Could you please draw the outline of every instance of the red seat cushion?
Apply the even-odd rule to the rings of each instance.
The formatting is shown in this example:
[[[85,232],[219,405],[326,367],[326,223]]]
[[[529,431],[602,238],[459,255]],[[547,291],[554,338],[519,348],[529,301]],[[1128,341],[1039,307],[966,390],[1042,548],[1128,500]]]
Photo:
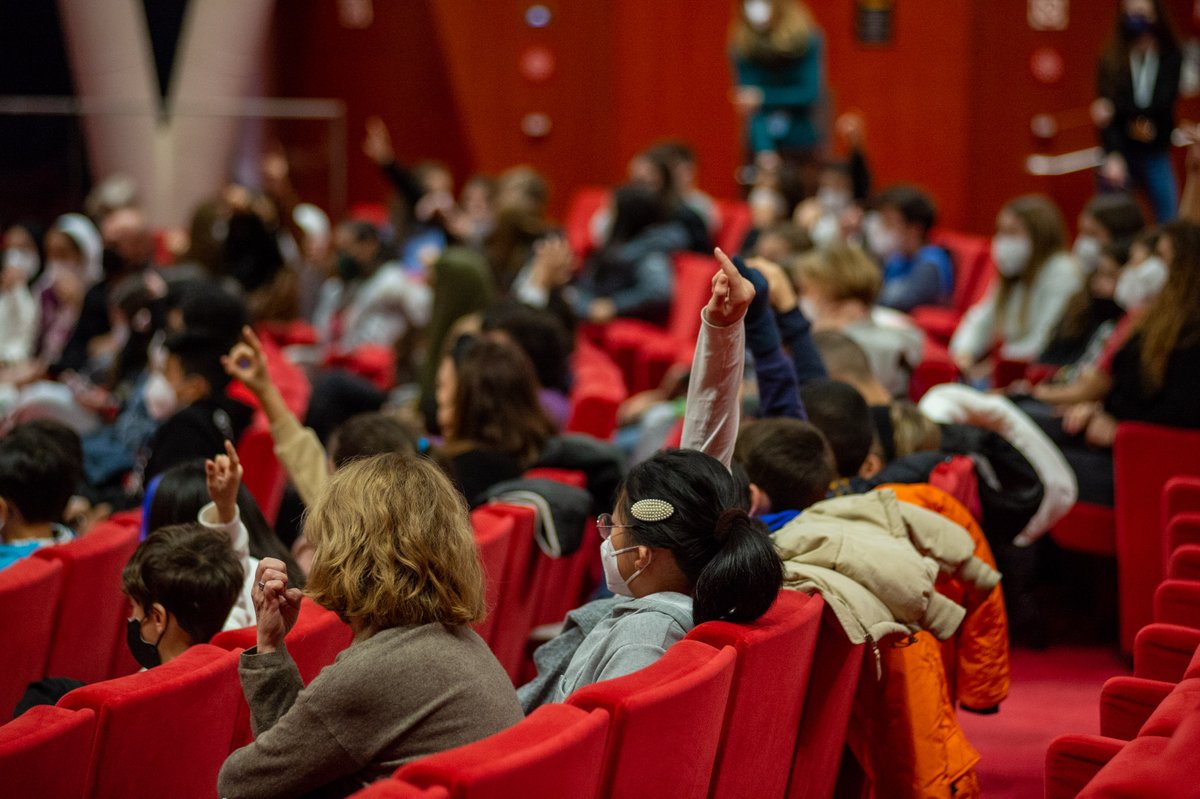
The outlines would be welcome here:
[[[241,693],[237,672],[238,654],[200,643],[164,665],[140,673],[81,687],[61,698],[58,706],[69,709],[91,709],[97,713],[97,731],[84,796],[128,799],[158,797],[209,799],[216,794],[217,772],[227,756]]]
[[[820,596],[812,596],[784,589],[767,613],[753,623],[744,625],[718,621],[698,625],[686,637],[715,647],[732,646],[738,654],[734,677],[713,775],[711,798],[749,796],[782,796],[786,788],[805,701],[824,603]]]
[[[1200,678],[1188,678],[1177,684],[1156,707],[1138,733],[1139,736],[1171,736],[1186,718],[1200,715]]]
[[[591,232],[591,220],[598,210],[608,201],[609,189],[603,186],[584,186],[576,189],[570,198],[564,224],[565,234],[573,252],[577,257],[582,258],[589,254],[593,248]]]
[[[1066,549],[1100,555],[1113,555],[1116,551],[1116,517],[1112,508],[1085,503],[1077,502],[1064,517],[1057,522],[1050,535],[1058,545]]]
[[[121,572],[137,545],[140,522],[139,512],[135,514],[119,514],[97,525],[85,536],[67,544],[39,549],[32,557],[61,562],[63,566],[63,586],[55,613],[54,633],[45,672],[47,676],[71,677],[86,682],[108,679],[116,645],[122,639],[128,612],[128,601],[121,591]]]
[[[1142,727],[1174,687],[1173,683],[1135,677],[1119,676],[1108,679],[1102,688],[1100,707],[1100,733],[1104,736],[1121,740],[1130,740],[1137,736]]]
[[[1072,735],[1059,736],[1051,744],[1047,751],[1045,769],[1045,799],[1074,799],[1079,793],[1114,756],[1126,745],[1124,741],[1093,735]]]
[[[1200,714],[1193,713],[1182,721],[1170,738],[1151,736],[1140,737],[1127,744],[1096,774],[1094,779],[1079,793],[1079,799],[1095,799],[1116,797],[1195,797],[1200,794],[1197,784],[1197,769],[1200,765]]]
[[[606,745],[604,782],[598,797],[671,797],[675,799],[703,799],[707,794],[734,670],[735,652],[731,646],[718,651],[700,642],[684,640],[672,646],[662,658],[650,666],[632,674],[583,687],[568,698],[568,704],[586,710],[605,709],[613,716]]]
[[[16,719],[0,726],[0,796],[72,799],[83,795],[96,723],[96,714],[90,710],[75,711],[49,706],[36,706]]]
[[[423,789],[399,780],[387,779],[377,781],[369,786],[351,795],[351,799],[449,799],[450,794],[443,788],[438,787]]]
[[[1174,548],[1169,557],[1167,569],[1167,578],[1172,579],[1200,582],[1200,544],[1187,544]]]
[[[5,653],[3,670],[0,674],[0,719],[10,718],[13,710],[29,684],[44,677],[64,571],[62,562],[32,557],[19,561],[0,572],[0,618],[4,619],[3,631],[0,635],[0,647]]]
[[[419,787],[445,787],[452,799],[490,799],[494,797],[521,797],[525,799],[557,799],[561,797],[594,797],[600,783],[605,741],[609,726],[609,714],[602,710],[588,712],[566,705],[545,705],[511,728],[475,743],[418,760],[400,768],[394,777]]]

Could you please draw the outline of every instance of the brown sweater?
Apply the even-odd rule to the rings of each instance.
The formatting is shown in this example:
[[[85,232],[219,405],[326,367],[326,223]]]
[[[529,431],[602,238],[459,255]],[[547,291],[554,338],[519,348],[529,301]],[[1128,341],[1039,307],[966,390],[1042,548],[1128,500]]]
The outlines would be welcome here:
[[[293,660],[285,649],[263,655],[249,649],[241,655],[240,676],[257,740],[231,754],[219,772],[219,794],[228,799],[310,796],[345,797],[368,783],[390,775],[398,766],[420,757],[476,741],[512,726],[524,716],[509,678],[485,644],[468,626],[427,625],[387,629],[346,649],[305,688]]]

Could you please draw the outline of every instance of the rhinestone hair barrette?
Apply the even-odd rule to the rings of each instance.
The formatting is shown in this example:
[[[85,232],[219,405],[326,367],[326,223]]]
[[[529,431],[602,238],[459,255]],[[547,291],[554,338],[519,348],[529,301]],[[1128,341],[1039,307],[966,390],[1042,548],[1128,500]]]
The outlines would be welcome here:
[[[669,518],[675,513],[675,508],[668,502],[656,499],[641,499],[632,505],[630,511],[632,516],[639,521],[648,522],[658,522]]]

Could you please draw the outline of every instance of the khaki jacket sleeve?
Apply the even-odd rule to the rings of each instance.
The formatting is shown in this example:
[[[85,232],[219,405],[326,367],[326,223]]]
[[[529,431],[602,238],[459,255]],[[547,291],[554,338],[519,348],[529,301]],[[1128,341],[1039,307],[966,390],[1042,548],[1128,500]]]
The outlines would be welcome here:
[[[284,418],[271,425],[275,453],[304,504],[311,505],[323,489],[329,478],[326,452],[313,430],[302,426],[293,415],[289,414]]]

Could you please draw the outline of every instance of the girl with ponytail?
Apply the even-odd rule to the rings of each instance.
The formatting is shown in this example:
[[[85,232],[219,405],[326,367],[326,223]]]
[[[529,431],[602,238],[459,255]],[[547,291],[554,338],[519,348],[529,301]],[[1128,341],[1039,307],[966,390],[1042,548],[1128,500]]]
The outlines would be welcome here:
[[[764,523],[748,516],[748,486],[735,480],[726,463],[693,448],[660,452],[632,469],[618,491],[612,514],[603,514],[598,521],[605,581],[614,598],[592,602],[568,614],[562,633],[534,653],[539,677],[518,691],[527,713],[544,702],[558,702],[587,684],[629,674],[653,663],[697,624],[718,619],[742,623],[756,620],[772,605],[783,583],[783,570]],[[755,290],[718,249],[721,270],[713,279],[713,295],[706,309],[698,351],[708,354],[708,328],[738,326],[728,338],[731,352],[744,347],[740,324]],[[724,441],[730,430],[691,431],[696,437]],[[689,403],[704,404],[707,384],[690,388]]]

